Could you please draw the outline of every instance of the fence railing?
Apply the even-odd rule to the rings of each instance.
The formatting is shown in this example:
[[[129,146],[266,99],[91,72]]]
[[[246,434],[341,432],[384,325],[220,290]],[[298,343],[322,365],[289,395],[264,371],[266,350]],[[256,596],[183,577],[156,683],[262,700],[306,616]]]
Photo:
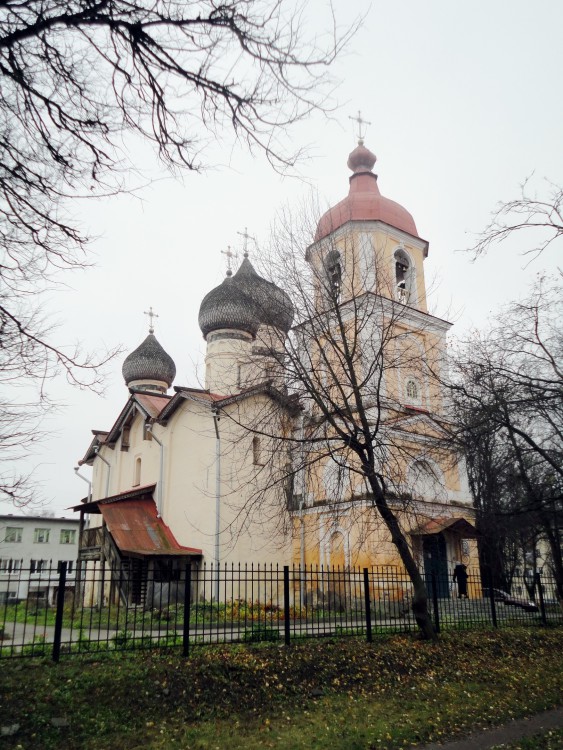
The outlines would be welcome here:
[[[68,577],[66,562],[37,576],[25,569],[0,576],[0,657],[23,656],[51,656],[55,661],[65,654],[153,648],[178,647],[186,656],[194,646],[216,643],[279,640],[288,644],[297,639],[361,635],[371,641],[375,634],[387,632],[414,632],[418,629],[411,611],[412,585],[408,576],[396,568],[382,567],[362,568],[288,567],[250,565],[232,566],[164,565],[135,559],[117,567],[91,560],[77,562],[76,576]],[[478,574],[469,572],[465,594],[449,576],[427,573],[428,609],[437,630],[524,625],[563,625],[563,610],[555,598],[555,582],[546,574],[513,582],[514,595],[483,583]]]

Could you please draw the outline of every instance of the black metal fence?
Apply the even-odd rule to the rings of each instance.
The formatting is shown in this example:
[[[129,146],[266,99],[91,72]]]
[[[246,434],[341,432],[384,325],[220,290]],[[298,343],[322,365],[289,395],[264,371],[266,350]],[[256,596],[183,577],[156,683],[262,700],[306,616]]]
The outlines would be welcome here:
[[[140,560],[132,560],[116,569],[95,561],[79,562],[69,577],[66,562],[53,569],[11,571],[0,578],[0,657],[49,656],[56,661],[64,654],[176,647],[186,655],[198,645],[230,642],[291,641],[304,638],[362,636],[371,641],[375,634],[387,632],[416,632],[417,626],[411,612],[412,585],[407,575],[397,569],[385,567],[360,568],[285,567],[248,565],[221,567],[148,563]],[[556,600],[554,581],[546,574],[512,582],[512,592],[501,591],[492,584],[484,585],[479,575],[469,571],[466,593],[461,596],[456,582],[433,574],[427,577],[429,609],[437,630],[524,625],[563,625],[563,610]]]

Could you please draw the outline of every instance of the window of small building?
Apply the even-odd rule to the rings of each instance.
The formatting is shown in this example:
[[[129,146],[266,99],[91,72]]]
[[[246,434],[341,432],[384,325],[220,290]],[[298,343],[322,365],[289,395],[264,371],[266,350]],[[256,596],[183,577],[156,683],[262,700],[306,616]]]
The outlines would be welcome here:
[[[137,457],[135,461],[134,474],[133,486],[138,486],[141,482],[141,475],[142,461],[141,457]]]
[[[7,526],[5,534],[4,542],[16,543],[20,543],[22,540],[23,527],[13,527]]]
[[[44,528],[35,528],[34,533],[34,543],[48,543],[50,535],[50,529]]]
[[[67,574],[72,574],[73,570],[74,561],[70,560],[65,562],[67,566],[66,569]],[[62,563],[64,561],[58,561],[57,566],[57,573],[59,573],[60,575]]]
[[[261,440],[259,436],[254,436],[252,440],[252,445],[253,465],[263,465],[262,451],[261,446]]]
[[[41,573],[47,570],[47,560],[33,560],[33,558],[30,562],[30,571],[33,575],[33,573]]]
[[[18,559],[5,558],[0,560],[0,571],[3,573],[9,573],[18,572],[21,568],[22,561]]]
[[[76,544],[76,530],[70,529],[61,529],[60,534],[60,544]]]

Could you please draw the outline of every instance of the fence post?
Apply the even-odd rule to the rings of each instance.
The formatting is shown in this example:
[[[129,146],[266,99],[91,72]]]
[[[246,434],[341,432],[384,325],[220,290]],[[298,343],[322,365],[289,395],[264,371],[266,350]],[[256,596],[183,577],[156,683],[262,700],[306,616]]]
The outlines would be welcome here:
[[[285,565],[283,569],[283,582],[284,604],[284,638],[286,647],[290,645],[290,599],[289,576],[289,566]]]
[[[493,586],[493,574],[491,568],[489,575],[489,594],[491,610],[492,620],[493,625],[495,628],[498,627],[497,618],[495,598]]]
[[[541,616],[542,624],[547,626],[547,618],[546,614],[545,603],[543,593],[543,586],[541,580],[541,574],[538,572],[536,572],[535,577],[539,595],[539,599]]]
[[[191,585],[192,581],[191,570],[191,562],[188,562],[185,567],[184,596],[184,606],[183,629],[182,639],[183,651],[183,656],[188,658],[190,649],[189,641],[190,635],[191,596]]]
[[[67,562],[63,560],[60,564],[58,589],[56,603],[56,615],[54,633],[54,637],[52,653],[52,660],[58,663],[60,656],[60,652],[62,629],[64,604],[65,598],[65,591],[67,571]]]
[[[433,603],[434,617],[434,627],[437,634],[440,632],[440,622],[439,613],[438,596],[436,579],[436,575],[435,571],[431,571],[431,583]]]
[[[363,568],[364,593],[366,624],[366,634],[367,642],[371,643],[372,641],[371,605],[371,600],[369,586],[369,577],[368,568]]]

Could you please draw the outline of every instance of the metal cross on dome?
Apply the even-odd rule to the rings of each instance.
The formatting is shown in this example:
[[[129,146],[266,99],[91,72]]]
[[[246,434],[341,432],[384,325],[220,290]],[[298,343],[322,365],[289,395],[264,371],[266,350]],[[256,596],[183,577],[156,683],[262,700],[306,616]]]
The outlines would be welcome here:
[[[149,311],[144,311],[145,315],[149,316],[149,332],[150,334],[154,334],[154,318],[158,318],[160,316],[154,312],[153,311],[152,306],[150,306]]]
[[[357,135],[359,144],[362,145],[364,140],[365,134],[365,127],[362,133],[362,126],[368,126],[372,124],[371,122],[363,119],[361,115],[361,111],[359,109],[356,117],[349,116],[349,120],[350,119],[358,124],[358,133]]]
[[[245,258],[248,258],[249,253],[248,250],[248,239],[253,240],[256,244],[256,238],[248,234],[248,229],[246,226],[244,232],[239,231],[236,233],[244,238],[243,253]]]
[[[226,251],[222,250],[221,251],[227,258],[227,276],[231,276],[232,274],[231,260],[237,257],[237,254],[232,252],[231,247],[229,245]]]

